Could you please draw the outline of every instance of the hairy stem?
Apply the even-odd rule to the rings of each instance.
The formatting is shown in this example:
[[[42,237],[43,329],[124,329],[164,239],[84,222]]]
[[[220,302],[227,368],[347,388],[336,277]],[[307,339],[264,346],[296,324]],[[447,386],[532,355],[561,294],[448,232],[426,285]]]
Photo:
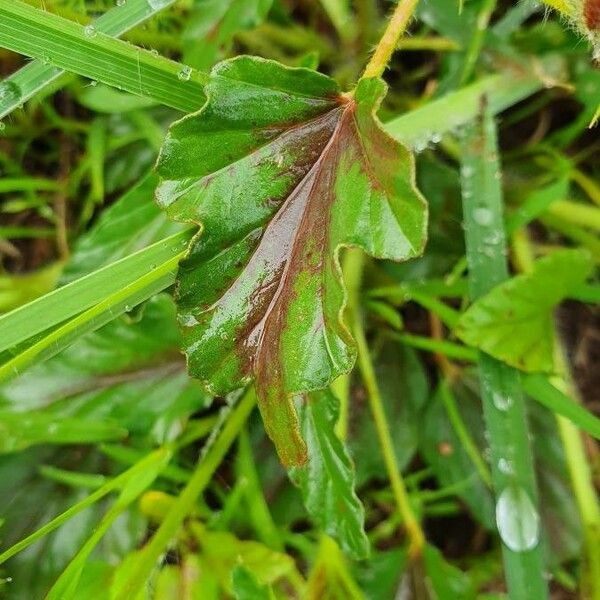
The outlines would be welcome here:
[[[383,73],[397,45],[400,38],[403,34],[418,4],[418,0],[399,0],[398,4],[390,20],[384,33],[363,73],[363,77],[367,78],[380,77]]]

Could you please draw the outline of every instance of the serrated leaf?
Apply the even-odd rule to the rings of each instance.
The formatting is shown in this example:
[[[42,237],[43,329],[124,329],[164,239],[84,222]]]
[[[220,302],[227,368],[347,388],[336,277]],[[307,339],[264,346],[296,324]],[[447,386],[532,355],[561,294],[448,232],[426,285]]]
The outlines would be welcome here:
[[[209,99],[201,111],[174,124],[161,152],[157,168],[163,179],[156,198],[173,219],[201,224],[205,233],[194,238],[187,258],[180,267],[178,295],[179,315],[190,373],[206,382],[212,391],[221,395],[255,379],[263,420],[285,466],[301,465],[306,459],[306,447],[300,435],[292,395],[325,387],[335,378],[352,367],[355,359],[354,343],[342,317],[345,296],[337,254],[342,246],[359,246],[375,257],[404,261],[421,253],[426,237],[426,205],[414,185],[414,166],[411,154],[384,132],[374,114],[385,91],[385,84],[377,79],[361,80],[353,95],[342,95],[333,79],[306,69],[284,67],[276,62],[240,56],[217,65],[205,90]]]
[[[534,269],[530,274],[519,275],[501,284],[470,306],[460,319],[456,333],[463,341],[484,351],[494,357],[524,371],[552,371],[554,366],[553,308],[567,297],[571,289],[585,281],[593,267],[590,256],[586,252],[578,250],[560,250],[536,262]]]
[[[326,390],[298,398],[296,404],[302,434],[308,446],[308,460],[305,465],[290,469],[290,477],[300,487],[307,510],[323,530],[336,539],[344,550],[354,558],[359,559],[365,558],[369,553],[369,542],[364,530],[364,508],[354,490],[355,478],[354,467],[344,446],[334,431],[339,415],[339,401],[330,391]]]

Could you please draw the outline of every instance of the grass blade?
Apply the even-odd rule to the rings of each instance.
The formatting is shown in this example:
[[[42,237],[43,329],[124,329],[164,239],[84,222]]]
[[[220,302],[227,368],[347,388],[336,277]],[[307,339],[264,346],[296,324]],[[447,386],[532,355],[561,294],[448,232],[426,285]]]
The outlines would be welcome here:
[[[212,476],[243,427],[254,407],[256,402],[256,396],[253,389],[249,389],[244,395],[237,405],[229,414],[223,427],[198,463],[197,467],[187,485],[170,509],[156,532],[150,541],[143,549],[129,572],[129,576],[115,594],[115,600],[128,600],[133,596],[135,591],[141,589],[151,574],[155,566],[171,540],[176,534],[187,516],[192,510],[196,503],[198,498],[210,481]]]
[[[572,399],[550,382],[546,376],[539,374],[530,374],[523,378],[523,387],[529,396],[553,412],[566,418],[579,428],[600,440],[600,420],[594,415]]]
[[[151,267],[150,271],[102,299],[99,303],[85,311],[18,352],[15,356],[0,366],[0,383],[21,374],[23,370],[39,362],[52,357],[72,343],[79,337],[97,329],[151,297],[167,288],[174,283],[179,262],[186,252],[177,244],[174,249],[180,251],[159,265]]]
[[[173,258],[184,249],[189,237],[189,232],[183,232],[169,237],[127,257],[77,280],[7,314],[0,318],[0,351],[5,351],[48,329],[96,305],[112,295],[116,294]]]
[[[514,73],[507,73],[489,76],[448,95],[428,103],[424,106],[389,121],[385,125],[388,133],[399,139],[407,145],[416,149],[423,149],[440,135],[462,126],[472,120],[479,110],[479,101],[482,95],[489,95],[490,101],[489,110],[495,115],[543,88],[543,82],[532,74],[524,74],[520,76]]]
[[[40,60],[34,60],[6,79],[1,83],[9,90],[18,91],[18,94],[12,93],[0,98],[0,119],[13,111],[45,87],[60,77],[65,71],[54,66],[46,64]],[[110,36],[118,37],[163,9],[173,4],[176,0],[167,0],[154,6],[146,0],[129,0],[129,2],[108,11],[97,19],[94,25],[98,31]]]
[[[204,102],[203,86],[208,76],[176,62],[112,37],[98,30],[96,25],[85,26],[14,0],[0,0],[0,46],[39,60],[54,67],[76,73],[138,95],[151,97],[158,102],[186,112],[198,109]],[[5,84],[3,96],[13,98],[13,102],[21,103],[22,90],[12,81],[9,85]]]
[[[61,525],[85,509],[91,506],[110,493],[115,490],[120,489],[128,483],[132,477],[138,476],[146,470],[150,464],[154,463],[161,457],[168,455],[169,451],[163,448],[161,448],[149,454],[129,469],[107,482],[88,496],[75,504],[33,533],[12,546],[0,555],[0,564],[4,563],[13,556],[30,546],[56,529]]]
[[[482,399],[486,424],[490,439],[492,478],[496,499],[496,520],[503,543],[505,573],[511,599],[534,600],[548,598],[547,586],[543,576],[543,563],[539,537],[539,518],[535,479],[530,446],[524,400],[517,371],[480,352],[478,361],[482,386]],[[484,98],[481,102],[482,114],[468,128],[462,144],[462,187],[470,292],[473,300],[485,294],[508,277],[503,219],[503,202],[500,181],[496,129],[491,110]],[[479,217],[486,210],[485,220]]]

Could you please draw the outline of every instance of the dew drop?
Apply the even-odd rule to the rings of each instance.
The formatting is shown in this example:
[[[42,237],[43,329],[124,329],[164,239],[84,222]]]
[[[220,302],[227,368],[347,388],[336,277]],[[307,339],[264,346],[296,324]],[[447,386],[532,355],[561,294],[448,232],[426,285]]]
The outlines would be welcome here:
[[[506,475],[510,475],[514,473],[513,466],[510,460],[504,458],[500,458],[498,462],[498,468],[502,473]]]
[[[192,68],[188,66],[184,66],[179,72],[178,74],[178,78],[183,81],[189,81],[191,77],[192,73]]]
[[[473,218],[476,223],[481,226],[487,226],[491,224],[493,220],[493,214],[488,208],[484,207],[478,207],[473,210]]]
[[[492,399],[493,403],[497,410],[501,411],[505,411],[509,410],[512,406],[512,398],[508,396],[505,396],[496,392],[493,392]]]
[[[150,52],[151,55],[158,58],[159,54],[158,50],[154,49],[151,49]]]
[[[468,178],[470,177],[474,174],[474,170],[472,167],[468,166],[464,166],[461,170],[461,174],[464,178]]]
[[[98,85],[98,81],[94,80],[91,80],[90,82],[90,86],[92,87],[96,87]]]
[[[127,1],[128,0],[116,0],[116,6],[121,7],[126,5]]]
[[[498,499],[496,506],[496,522],[501,539],[508,548],[514,552],[522,552],[533,549],[539,543],[539,516],[527,493],[523,488],[516,486],[511,486],[504,489]]]
[[[10,81],[0,82],[0,101],[2,104],[13,103],[18,103],[21,98],[21,92],[18,86],[14,82]]]
[[[98,32],[96,28],[93,24],[90,24],[84,27],[84,35],[87,37],[92,38],[96,36]]]
[[[165,7],[171,3],[171,0],[146,0],[148,1],[148,5],[154,10],[159,10]]]
[[[124,306],[125,312],[130,312],[132,309],[131,305],[127,304]]]

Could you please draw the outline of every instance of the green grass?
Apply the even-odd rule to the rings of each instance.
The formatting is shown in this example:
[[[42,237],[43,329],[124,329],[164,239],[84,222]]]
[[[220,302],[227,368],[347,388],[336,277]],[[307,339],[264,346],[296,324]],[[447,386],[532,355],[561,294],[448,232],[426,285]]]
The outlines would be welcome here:
[[[534,2],[420,0],[324,0],[300,4],[284,0],[118,0],[0,0],[0,596],[13,600],[57,598],[257,600],[430,598],[543,600],[554,595],[600,599],[600,510],[596,482],[600,420],[596,407],[600,241],[600,178],[595,131],[587,129],[600,104],[600,82],[583,22],[569,28]],[[304,448],[309,462],[284,466],[266,432],[276,433],[277,447]],[[232,62],[217,80],[208,73],[221,59],[253,54],[304,71],[248,60]],[[385,78],[388,90],[378,110],[382,130],[369,114],[381,88],[360,78],[364,73]],[[412,180],[428,203],[427,245],[422,256],[394,263],[418,253],[426,215]],[[299,242],[284,269],[276,262],[288,238]],[[193,239],[190,222],[203,222],[202,235]],[[339,283],[336,244],[362,247],[340,249]],[[349,95],[334,98],[335,83]],[[285,282],[273,297],[273,281]]]

